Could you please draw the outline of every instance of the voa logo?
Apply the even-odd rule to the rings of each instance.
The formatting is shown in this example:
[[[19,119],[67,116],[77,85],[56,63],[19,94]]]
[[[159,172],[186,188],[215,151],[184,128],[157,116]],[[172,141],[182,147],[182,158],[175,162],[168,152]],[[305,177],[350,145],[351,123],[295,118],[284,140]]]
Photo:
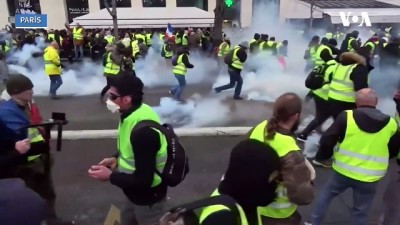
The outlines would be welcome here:
[[[367,12],[361,12],[360,15],[353,15],[352,12],[339,12],[339,13],[341,20],[342,23],[344,27],[349,27],[351,23],[359,23],[358,27],[363,26],[370,27],[372,26],[371,23],[369,16]]]

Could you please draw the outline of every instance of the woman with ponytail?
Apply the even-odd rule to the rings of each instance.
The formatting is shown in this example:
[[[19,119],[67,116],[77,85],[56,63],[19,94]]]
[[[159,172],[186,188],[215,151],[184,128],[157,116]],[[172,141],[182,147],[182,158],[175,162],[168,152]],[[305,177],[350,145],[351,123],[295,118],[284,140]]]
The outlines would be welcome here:
[[[267,144],[274,149],[280,158],[280,181],[277,190],[277,197],[274,202],[266,207],[262,207],[258,209],[264,224],[273,225],[283,224],[288,225],[301,225],[301,217],[297,210],[297,205],[307,205],[311,203],[314,197],[314,193],[312,181],[315,177],[315,172],[310,164],[303,157],[294,137],[293,132],[297,130],[300,122],[300,116],[302,109],[302,101],[300,97],[293,93],[286,93],[277,98],[274,105],[272,118],[264,121],[253,128],[250,133],[249,138],[261,141]]]

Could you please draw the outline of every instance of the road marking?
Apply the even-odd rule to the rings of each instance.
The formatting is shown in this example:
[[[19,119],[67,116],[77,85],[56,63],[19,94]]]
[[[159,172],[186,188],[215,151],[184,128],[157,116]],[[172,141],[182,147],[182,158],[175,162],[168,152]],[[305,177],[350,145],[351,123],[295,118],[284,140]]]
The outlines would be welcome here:
[[[175,129],[176,134],[181,137],[197,137],[218,136],[242,136],[247,134],[251,129],[251,127],[204,127],[202,128],[179,128]],[[117,137],[117,130],[67,130],[63,132],[63,140],[72,140],[93,139],[112,139]],[[55,138],[57,137],[57,132],[52,130],[52,137]]]
[[[111,205],[110,209],[107,215],[106,219],[104,223],[104,225],[119,225],[121,222],[120,218],[121,214],[120,209],[115,206],[116,205]]]

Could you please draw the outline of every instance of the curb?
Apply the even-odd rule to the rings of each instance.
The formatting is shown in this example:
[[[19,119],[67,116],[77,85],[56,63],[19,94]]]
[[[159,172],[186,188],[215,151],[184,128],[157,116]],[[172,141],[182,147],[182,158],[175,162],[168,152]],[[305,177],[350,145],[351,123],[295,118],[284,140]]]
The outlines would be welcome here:
[[[176,134],[180,137],[199,137],[220,136],[241,136],[246,134],[250,131],[252,127],[206,127],[204,128],[176,128],[175,130]],[[115,139],[117,136],[117,130],[68,130],[63,132],[63,140],[73,140],[94,139]],[[57,137],[57,132],[52,130],[51,135],[53,138]]]

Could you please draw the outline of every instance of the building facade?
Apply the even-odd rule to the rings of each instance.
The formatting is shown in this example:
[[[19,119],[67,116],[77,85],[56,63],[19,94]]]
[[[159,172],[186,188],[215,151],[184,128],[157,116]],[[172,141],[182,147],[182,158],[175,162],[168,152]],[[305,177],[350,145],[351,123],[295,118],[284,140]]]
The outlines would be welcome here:
[[[0,27],[2,28],[9,24],[9,18],[14,16],[16,14],[23,13],[21,14],[27,13],[48,14],[48,28],[59,29],[63,28],[65,22],[72,22],[73,18],[88,14],[105,8],[104,0],[0,0]],[[213,12],[216,5],[216,0],[117,0],[117,7],[139,8],[142,7],[196,7],[206,11]],[[240,0],[236,0],[239,8],[235,13],[235,19],[239,20],[242,26],[245,27],[250,26],[252,14],[252,0],[246,0],[246,4],[240,4]]]

